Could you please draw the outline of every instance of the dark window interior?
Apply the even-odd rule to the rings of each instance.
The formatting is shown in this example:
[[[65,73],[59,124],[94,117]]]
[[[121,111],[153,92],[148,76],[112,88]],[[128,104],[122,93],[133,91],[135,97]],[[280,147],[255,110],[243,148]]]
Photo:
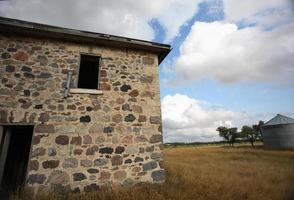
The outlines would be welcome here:
[[[18,126],[1,126],[0,151],[0,164],[1,162],[0,169],[0,199],[3,197],[5,200],[5,196],[21,187],[25,184],[28,164],[32,138],[33,132],[33,126],[29,125],[25,126]]]
[[[98,85],[99,69],[99,57],[95,56],[87,55],[81,55],[81,58],[79,72],[78,84],[78,88],[93,89],[98,89]]]

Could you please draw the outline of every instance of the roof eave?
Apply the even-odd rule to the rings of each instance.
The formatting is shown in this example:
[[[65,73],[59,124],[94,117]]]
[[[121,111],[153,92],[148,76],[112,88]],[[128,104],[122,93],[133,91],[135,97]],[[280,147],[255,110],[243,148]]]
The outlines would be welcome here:
[[[127,48],[146,51],[152,52],[158,54],[158,60],[159,64],[161,63],[171,50],[171,45],[163,44],[147,41],[135,39],[123,37],[91,32],[78,30],[52,26],[19,20],[1,17],[0,18],[0,32],[11,34],[16,34],[28,36],[32,36],[46,38],[51,38],[65,41],[69,41],[81,43],[82,42],[94,44],[98,45],[115,47],[122,48]]]

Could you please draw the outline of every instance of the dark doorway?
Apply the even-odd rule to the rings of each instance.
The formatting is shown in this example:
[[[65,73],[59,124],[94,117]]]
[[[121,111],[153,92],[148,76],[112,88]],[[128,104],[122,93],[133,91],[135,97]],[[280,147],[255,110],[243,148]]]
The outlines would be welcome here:
[[[15,191],[24,185],[26,180],[28,162],[30,153],[33,130],[34,126],[30,125],[16,125],[8,126],[0,126],[0,197],[8,194]]]

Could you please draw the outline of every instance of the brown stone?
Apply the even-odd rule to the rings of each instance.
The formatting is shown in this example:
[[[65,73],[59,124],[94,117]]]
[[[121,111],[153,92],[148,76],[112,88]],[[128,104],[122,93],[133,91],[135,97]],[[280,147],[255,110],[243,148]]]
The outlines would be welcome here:
[[[98,152],[99,149],[98,146],[94,145],[96,146],[93,146],[87,149],[86,154],[87,155],[93,155],[97,152]]]
[[[79,136],[75,136],[77,137],[72,137],[72,139],[70,143],[70,144],[77,145],[81,145],[82,141],[82,138]]]
[[[92,165],[92,160],[84,159],[80,161],[80,165],[83,167],[91,167]]]
[[[150,57],[143,57],[142,59],[142,63],[146,65],[153,65],[154,63],[154,58]]]
[[[112,166],[117,166],[122,164],[123,162],[123,158],[119,155],[114,155],[111,159]]]
[[[29,56],[24,52],[20,51],[16,53],[13,55],[13,57],[14,59],[22,61],[27,61]]]
[[[44,156],[46,153],[46,149],[42,147],[38,147],[40,148],[35,148],[37,149],[33,150],[32,155],[32,157]]]
[[[161,124],[161,117],[159,116],[151,116],[150,119],[150,123],[153,124]]]
[[[125,171],[116,171],[113,176],[114,176],[114,179],[122,181],[120,180],[122,180],[126,178],[127,174]]]
[[[122,122],[123,116],[120,114],[116,114],[112,116],[112,121],[116,123],[118,123]]]
[[[100,174],[99,180],[109,180],[111,176],[111,173],[110,173],[106,171],[102,171]]]
[[[158,134],[156,135],[152,135],[149,141],[151,143],[155,143],[162,142],[162,135]]]
[[[48,113],[41,113],[38,119],[40,121],[43,123],[49,121],[49,117]]]
[[[83,151],[82,149],[76,149],[73,151],[74,155],[81,155]]]
[[[32,160],[30,161],[29,170],[38,170],[39,168],[39,162],[36,160]]]
[[[139,91],[135,89],[133,90],[128,94],[132,97],[137,97],[139,95]]]
[[[65,135],[60,135],[55,138],[55,142],[60,145],[65,145],[69,144],[69,137]]]
[[[147,117],[144,115],[139,115],[138,122],[146,122],[147,121]]]
[[[147,142],[148,141],[146,137],[142,135],[139,136],[138,135],[135,139],[135,142]]]
[[[67,105],[67,109],[72,110],[76,110],[76,106],[74,105]]]
[[[100,70],[100,77],[106,77],[107,75],[107,71],[105,70]]]
[[[42,164],[42,165],[44,169],[49,169],[47,168],[51,169],[55,168],[59,166],[59,160],[46,160],[48,161],[44,161]]]
[[[94,124],[89,128],[89,132],[92,133],[99,133],[103,131],[103,124],[96,123]]]
[[[149,91],[145,91],[143,92],[142,92],[140,96],[144,98],[147,97],[151,98],[152,100],[154,98],[155,94],[154,92]]]
[[[121,104],[123,104],[125,101],[125,99],[120,97],[116,99],[116,103]]]
[[[34,135],[33,144],[36,145],[40,143],[41,136],[39,135],[35,136]]]
[[[143,112],[143,108],[142,107],[137,105],[133,105],[132,108],[133,112],[138,113],[142,113]]]
[[[61,185],[69,183],[70,179],[69,175],[65,172],[60,170],[56,170],[54,171],[49,175],[48,180],[49,183],[55,185]]]

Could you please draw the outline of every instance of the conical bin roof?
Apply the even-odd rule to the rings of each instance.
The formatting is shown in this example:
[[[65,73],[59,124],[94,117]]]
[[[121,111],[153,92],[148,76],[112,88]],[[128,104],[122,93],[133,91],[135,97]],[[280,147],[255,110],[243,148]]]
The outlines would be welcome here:
[[[281,125],[282,124],[290,124],[294,123],[294,119],[283,115],[277,114],[276,116],[264,124],[263,126]]]

